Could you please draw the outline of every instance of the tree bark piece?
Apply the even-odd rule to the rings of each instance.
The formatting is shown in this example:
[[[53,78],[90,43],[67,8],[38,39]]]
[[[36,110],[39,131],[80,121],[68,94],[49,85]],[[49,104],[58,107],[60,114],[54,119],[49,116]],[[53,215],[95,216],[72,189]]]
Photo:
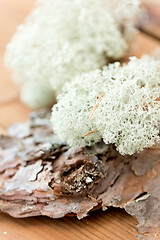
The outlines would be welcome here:
[[[40,110],[42,111],[32,113],[28,122],[13,125],[9,128],[7,136],[1,136],[0,143],[0,210],[18,218],[42,215],[45,215],[54,218],[59,218],[69,214],[76,214],[79,219],[83,218],[92,210],[99,208],[105,210],[110,206],[123,208],[130,214],[136,216],[139,222],[138,228],[140,233],[138,239],[148,239],[152,240],[160,238],[160,198],[160,145],[157,145],[138,154],[131,156],[121,156],[112,145],[105,145],[102,141],[91,148],[77,149],[70,148],[57,137],[53,132],[50,124],[48,110]]]

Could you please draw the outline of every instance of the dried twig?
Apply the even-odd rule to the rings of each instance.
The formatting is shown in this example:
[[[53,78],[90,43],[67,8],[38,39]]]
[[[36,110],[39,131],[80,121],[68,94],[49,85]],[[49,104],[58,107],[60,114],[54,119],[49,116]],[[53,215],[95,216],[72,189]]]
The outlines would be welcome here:
[[[84,136],[85,137],[98,131],[99,130],[95,130],[90,132],[89,132],[82,136]]]
[[[90,117],[90,119],[93,119],[95,112],[97,109],[100,103],[102,96],[103,98],[104,92],[105,91],[103,91],[98,99],[98,101],[96,105],[95,105],[92,113]]]

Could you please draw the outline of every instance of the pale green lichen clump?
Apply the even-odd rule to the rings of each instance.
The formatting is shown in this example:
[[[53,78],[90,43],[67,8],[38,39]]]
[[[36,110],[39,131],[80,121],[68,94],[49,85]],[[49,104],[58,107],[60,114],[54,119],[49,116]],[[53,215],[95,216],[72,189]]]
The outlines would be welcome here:
[[[79,147],[90,146],[103,139],[106,144],[115,144],[116,148],[122,155],[127,154],[133,154],[153,145],[160,140],[159,136],[160,116],[160,102],[158,99],[160,96],[160,61],[155,60],[148,56],[145,56],[140,59],[133,57],[131,58],[129,63],[122,66],[118,63],[111,64],[102,70],[97,70],[77,76],[73,81],[65,85],[64,92],[59,97],[58,103],[53,107],[52,120],[54,131],[58,134],[60,138],[67,142],[70,146]],[[97,109],[93,111],[95,107],[97,103]]]
[[[139,10],[139,0],[66,0],[38,0],[36,7],[32,12],[23,25],[18,28],[17,32],[7,47],[5,62],[8,67],[13,71],[14,80],[20,84],[22,88],[21,99],[27,104],[32,107],[42,107],[53,103],[55,96],[60,92],[63,85],[66,81],[70,81],[75,75],[92,70],[96,69],[106,64],[110,59],[115,60],[124,56],[129,46],[128,41],[133,37],[135,30],[132,22]]]

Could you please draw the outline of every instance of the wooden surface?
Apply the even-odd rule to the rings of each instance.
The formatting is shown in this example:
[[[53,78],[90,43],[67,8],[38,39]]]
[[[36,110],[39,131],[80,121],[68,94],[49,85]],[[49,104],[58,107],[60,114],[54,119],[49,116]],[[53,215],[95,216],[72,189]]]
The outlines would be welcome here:
[[[97,211],[86,218],[80,221],[73,217],[66,217],[62,219],[55,220],[44,217],[40,217],[24,219],[14,219],[7,215],[0,213],[0,240],[55,240],[64,240],[71,239],[75,240],[82,239],[86,240],[91,239],[96,240],[100,239],[111,240],[135,240],[136,226],[137,222],[135,218],[130,216],[121,210],[115,209],[111,209],[105,212]],[[27,119],[27,116],[30,110],[21,103],[18,99],[18,88],[11,80],[11,76],[8,70],[4,67],[3,62],[4,52],[6,43],[8,42],[15,31],[17,25],[21,23],[34,4],[34,0],[29,0],[25,1],[19,0],[0,0],[0,133],[3,133],[10,124],[17,121],[23,121]],[[131,55],[140,56],[145,53],[150,53],[158,46],[160,46],[159,42],[148,36],[143,34],[139,34],[135,41]]]
[[[144,7],[144,11],[140,19],[139,24],[140,29],[146,33],[151,35],[152,36],[157,37],[155,38],[160,39],[160,1],[158,0],[141,0]]]

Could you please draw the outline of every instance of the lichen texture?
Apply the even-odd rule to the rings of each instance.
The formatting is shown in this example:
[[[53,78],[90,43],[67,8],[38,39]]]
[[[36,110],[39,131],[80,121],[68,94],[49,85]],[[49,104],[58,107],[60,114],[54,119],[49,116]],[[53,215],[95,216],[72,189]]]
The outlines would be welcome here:
[[[90,146],[102,139],[103,139],[106,144],[115,144],[116,148],[122,155],[127,154],[133,154],[153,145],[155,143],[159,141],[160,107],[160,103],[159,99],[160,95],[160,61],[153,59],[148,56],[143,56],[140,60],[135,57],[131,58],[129,63],[122,66],[118,62],[109,65],[101,70],[92,71],[88,73],[84,73],[78,76],[65,86],[64,91],[59,97],[58,103],[53,108],[52,120],[54,131],[65,141],[70,145],[75,147],[80,146]]]
[[[76,75],[80,73],[96,69],[108,63],[110,59],[115,60],[124,56],[129,46],[129,43],[135,32],[133,25],[133,20],[139,11],[139,0],[75,0],[38,0],[35,8],[26,20],[24,24],[19,27],[11,42],[7,47],[5,62],[7,66],[13,71],[13,77],[15,81],[19,83],[22,89],[21,94],[21,100],[33,108],[53,104],[55,97],[60,92],[62,87],[65,82],[70,80]]]

